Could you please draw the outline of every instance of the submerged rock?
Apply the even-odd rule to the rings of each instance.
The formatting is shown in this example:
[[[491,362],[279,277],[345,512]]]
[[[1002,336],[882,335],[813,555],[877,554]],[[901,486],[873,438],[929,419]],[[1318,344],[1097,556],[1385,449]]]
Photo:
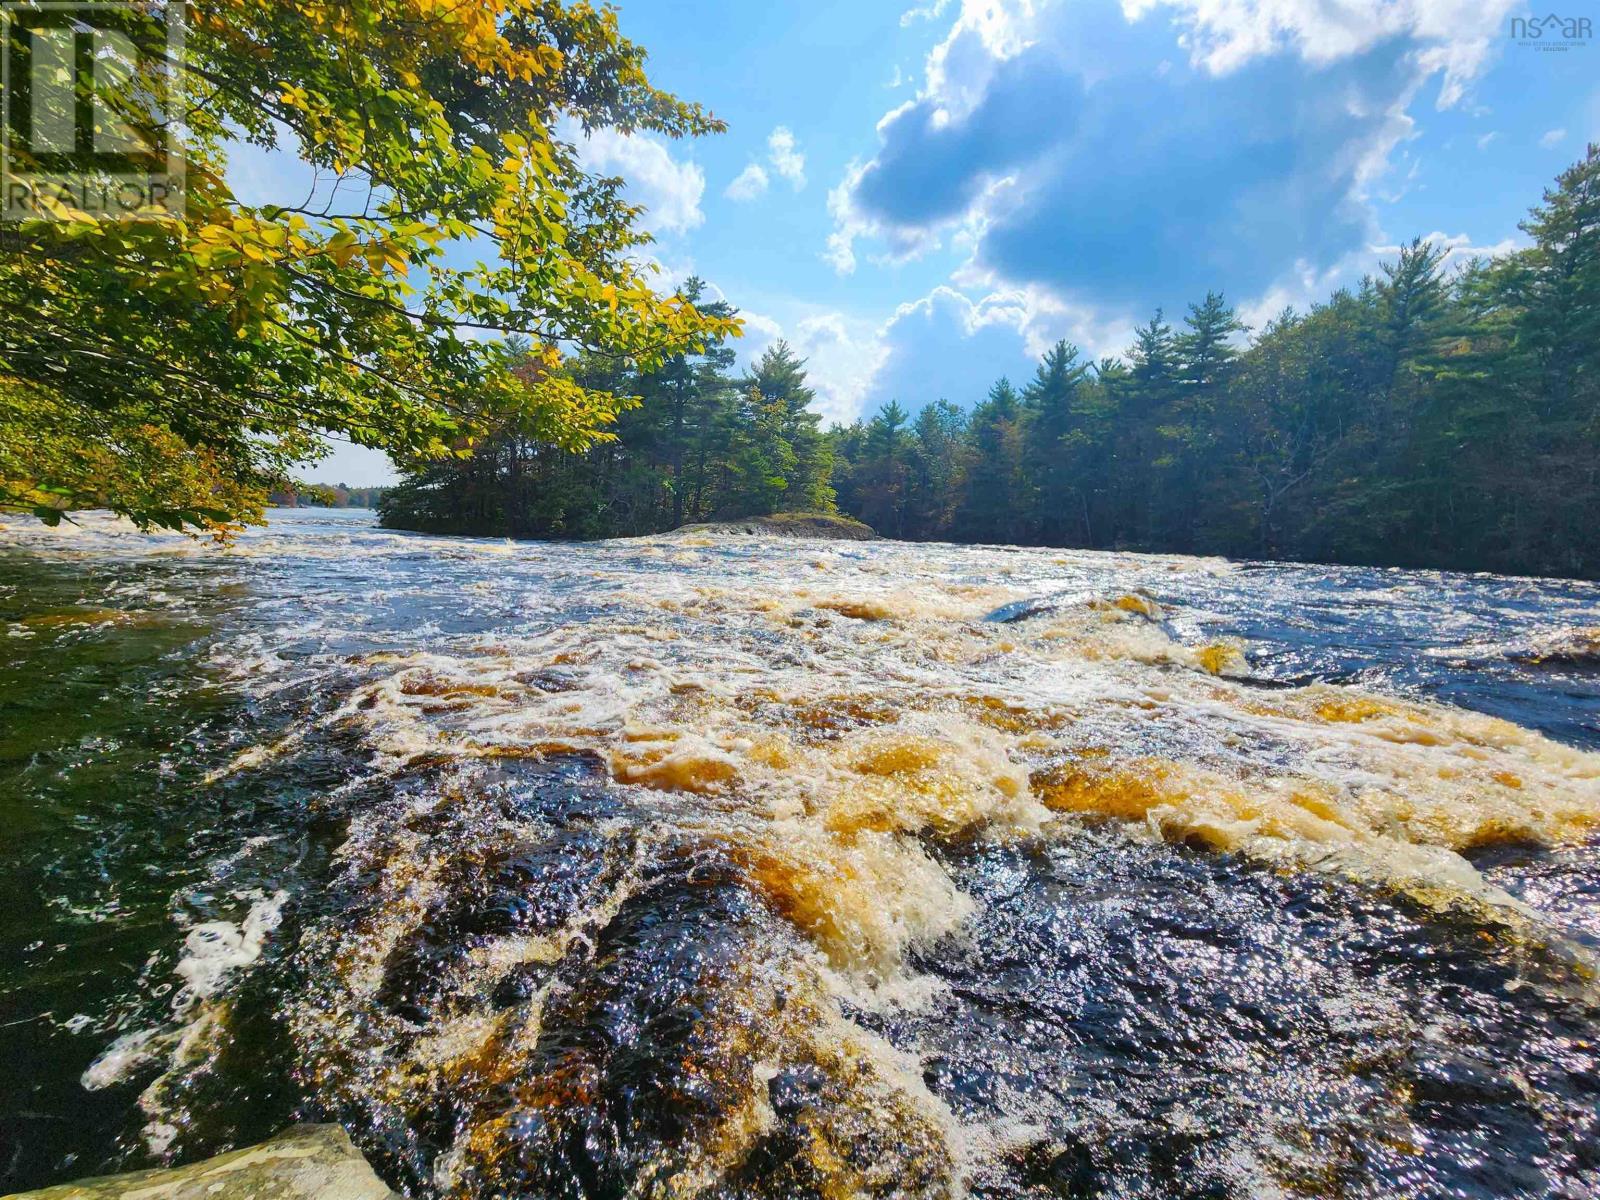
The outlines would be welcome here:
[[[262,1144],[175,1169],[143,1171],[100,1177],[17,1195],[4,1200],[108,1200],[137,1197],[141,1200],[348,1200],[398,1200],[355,1149],[344,1130],[336,1125],[295,1126]]]

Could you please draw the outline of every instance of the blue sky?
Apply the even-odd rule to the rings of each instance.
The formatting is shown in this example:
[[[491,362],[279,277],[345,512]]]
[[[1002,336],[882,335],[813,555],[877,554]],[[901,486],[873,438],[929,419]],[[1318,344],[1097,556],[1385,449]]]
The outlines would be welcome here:
[[[808,359],[824,417],[845,422],[895,398],[912,410],[941,397],[969,407],[1000,374],[1023,379],[1045,344],[1065,336],[1094,356],[1117,353],[1157,304],[1173,314],[1217,287],[1255,324],[1287,304],[1303,305],[1371,270],[1397,242],[1422,234],[1447,241],[1458,256],[1521,244],[1517,224],[1557,173],[1600,136],[1600,42],[1554,52],[1513,39],[1510,22],[1529,8],[1502,0],[906,0],[622,0],[622,30],[650,50],[653,80],[726,119],[729,133],[690,143],[603,135],[585,150],[593,167],[628,178],[633,198],[645,204],[666,281],[698,273],[745,313],[744,357],[783,336]],[[317,480],[376,484],[390,477],[381,457],[344,446],[308,474]],[[1561,10],[1600,23],[1600,5],[1586,0]]]

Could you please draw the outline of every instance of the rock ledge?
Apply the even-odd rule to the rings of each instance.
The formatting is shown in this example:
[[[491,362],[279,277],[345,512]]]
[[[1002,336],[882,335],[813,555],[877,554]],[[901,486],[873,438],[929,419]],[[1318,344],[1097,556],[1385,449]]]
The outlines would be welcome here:
[[[879,536],[870,526],[841,515],[817,513],[781,513],[734,520],[689,524],[672,531],[676,534],[773,536],[803,538],[829,538],[847,540],[876,540]]]
[[[179,1168],[143,1171],[100,1177],[8,1197],[3,1200],[314,1200],[401,1200],[377,1177],[338,1125],[304,1125],[292,1127],[262,1144]]]

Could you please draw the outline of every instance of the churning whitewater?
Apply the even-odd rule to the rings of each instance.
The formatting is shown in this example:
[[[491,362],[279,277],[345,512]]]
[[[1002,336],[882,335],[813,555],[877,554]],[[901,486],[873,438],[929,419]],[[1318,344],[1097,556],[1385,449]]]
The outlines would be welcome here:
[[[1593,585],[1087,552],[681,535],[584,545],[519,544],[387,534],[350,515],[281,513],[225,551],[90,520],[74,531],[5,526],[3,641],[18,660],[185,627],[158,659],[167,687],[210,695],[214,710],[147,765],[186,784],[165,789],[170,820],[203,803],[205,835],[143,965],[94,967],[119,979],[98,1012],[52,1008],[53,1027],[96,1044],[72,1082],[127,1114],[81,1161],[212,1152],[291,1116],[339,1119],[389,1182],[416,1196],[1588,1196],[1600,1185],[1600,1031],[1593,974],[1600,949],[1600,589]],[[67,872],[52,886],[81,913],[102,893]],[[29,572],[54,573],[62,588],[30,595]],[[57,971],[87,971],[64,944]]]

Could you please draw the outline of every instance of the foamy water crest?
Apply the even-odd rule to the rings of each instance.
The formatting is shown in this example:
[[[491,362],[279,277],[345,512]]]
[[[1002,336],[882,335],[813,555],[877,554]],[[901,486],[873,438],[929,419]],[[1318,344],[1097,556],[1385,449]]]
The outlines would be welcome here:
[[[1441,1185],[1468,1168],[1427,1157],[1436,1087],[1418,1064],[1466,1057],[1472,1018],[1447,972],[1464,970],[1506,1010],[1500,1055],[1554,1054],[1514,1068],[1550,1184],[1585,1177],[1582,1072],[1593,1071],[1590,915],[1500,870],[1494,852],[1586,855],[1600,823],[1600,754],[1500,717],[1430,698],[1450,690],[1394,673],[1492,659],[1507,670],[1584,669],[1593,594],[1540,597],[1542,625],[1506,630],[1470,613],[1438,624],[1440,642],[1333,670],[1342,650],[1253,637],[1268,608],[1288,628],[1317,629],[1341,590],[1283,567],[1268,575],[1219,561],[1052,551],[672,537],[588,546],[528,546],[404,537],[333,525],[321,537],[275,526],[228,553],[284,572],[307,591],[269,596],[273,617],[211,645],[208,667],[226,687],[301,711],[263,740],[235,745],[210,773],[210,787],[294,777],[301,764],[337,749],[349,773],[310,802],[344,824],[316,905],[262,892],[239,920],[191,927],[175,972],[201,1007],[162,1033],[124,1036],[91,1071],[93,1087],[164,1058],[146,1097],[158,1140],[175,1124],[157,1111],[228,1037],[228,984],[272,943],[299,983],[276,1001],[309,1107],[358,1127],[385,1171],[419,1195],[740,1196],[1172,1194],[1170,1168],[1223,1194],[1404,1194],[1408,1155]],[[1370,574],[1342,602],[1411,613],[1438,604],[1443,577]],[[87,528],[64,553],[186,555],[198,549]],[[1382,956],[1433,939],[1448,947],[1385,969]],[[1384,1150],[1352,1151],[1380,1117],[1391,1124]],[[1548,1050],[1550,1021],[1573,1035],[1566,1051]]]

